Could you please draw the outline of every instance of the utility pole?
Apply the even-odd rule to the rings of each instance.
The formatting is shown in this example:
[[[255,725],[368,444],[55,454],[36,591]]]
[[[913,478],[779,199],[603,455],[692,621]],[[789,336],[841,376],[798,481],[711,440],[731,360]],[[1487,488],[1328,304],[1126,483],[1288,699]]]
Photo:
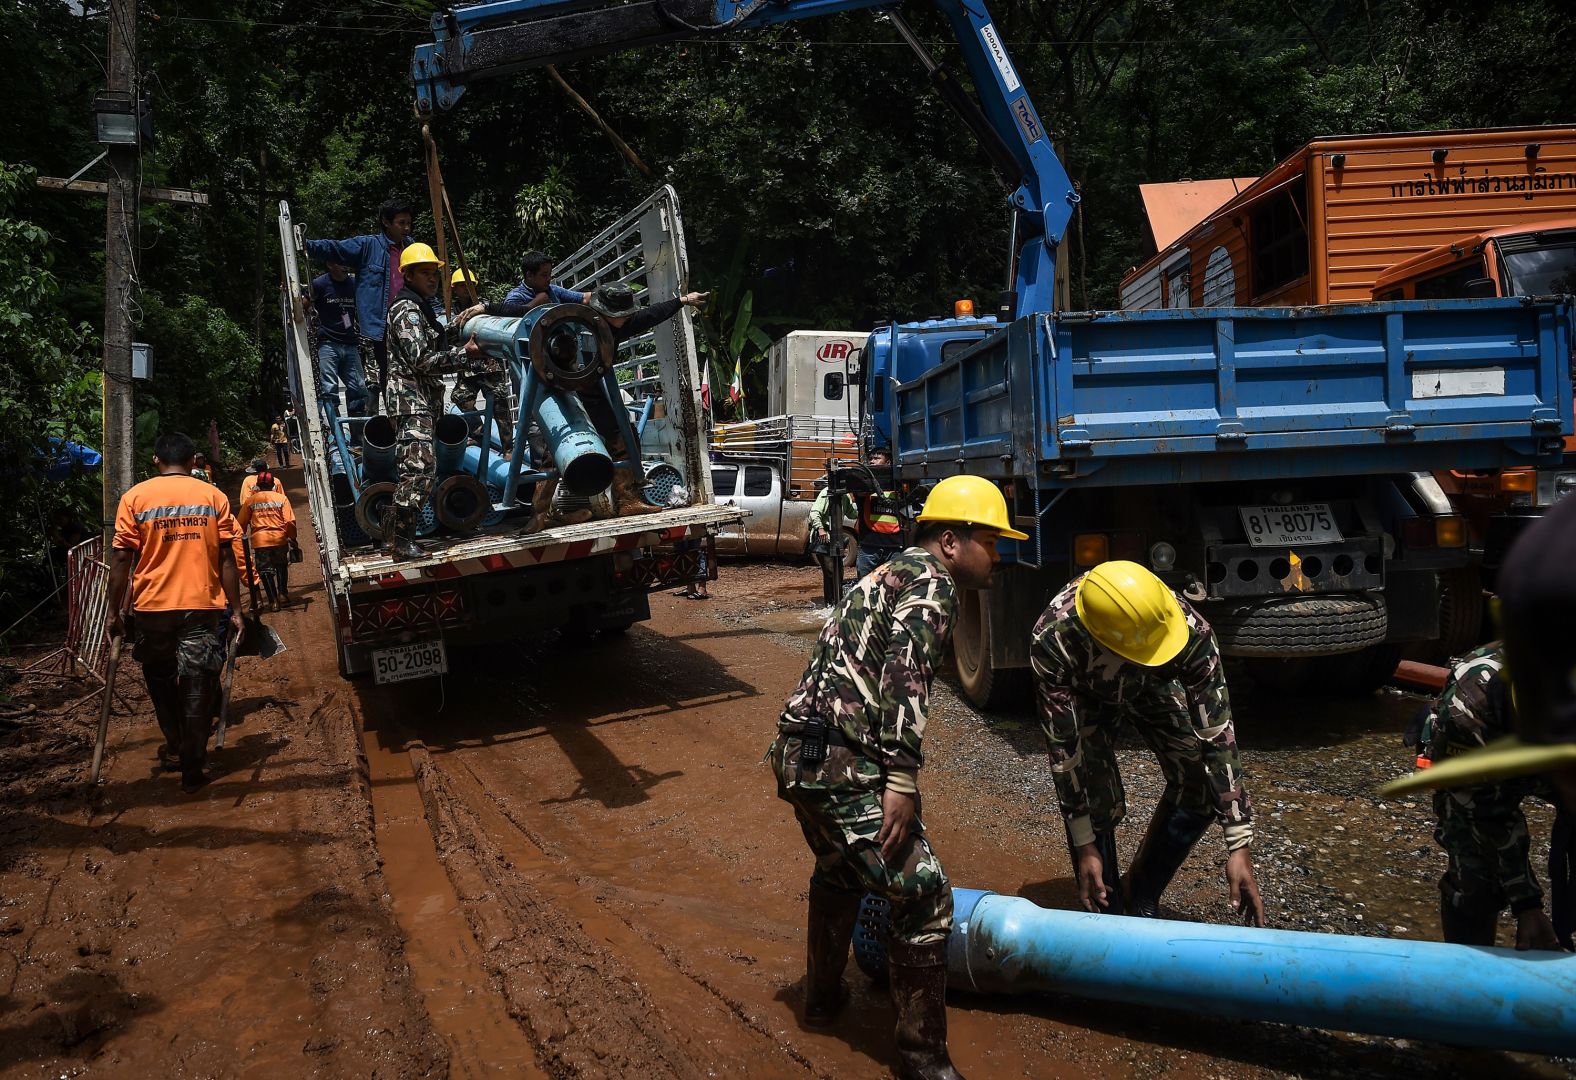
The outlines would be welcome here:
[[[110,171],[106,195],[106,259],[103,376],[103,526],[106,558],[113,529],[113,520],[120,497],[132,486],[134,463],[131,306],[133,301],[136,231],[138,227],[140,145],[135,141],[127,145],[109,145],[106,152]],[[110,96],[126,95],[135,118],[139,91],[137,83],[137,0],[108,0],[108,92]]]

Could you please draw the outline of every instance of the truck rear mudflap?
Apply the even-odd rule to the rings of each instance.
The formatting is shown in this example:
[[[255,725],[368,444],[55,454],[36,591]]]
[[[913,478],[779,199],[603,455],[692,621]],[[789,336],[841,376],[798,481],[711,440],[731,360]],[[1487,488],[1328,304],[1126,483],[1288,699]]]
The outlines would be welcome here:
[[[347,557],[337,574],[353,593],[440,582],[464,577],[668,546],[678,541],[704,538],[723,524],[743,519],[745,512],[731,506],[708,505],[667,510],[652,514],[595,521],[545,530],[529,535],[491,535],[453,542],[419,559],[397,560],[377,552]]]

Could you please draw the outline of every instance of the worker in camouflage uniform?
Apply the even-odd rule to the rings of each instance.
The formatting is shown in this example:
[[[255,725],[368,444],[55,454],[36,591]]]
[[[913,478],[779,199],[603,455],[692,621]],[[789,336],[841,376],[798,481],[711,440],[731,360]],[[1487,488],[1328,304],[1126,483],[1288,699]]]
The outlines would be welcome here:
[[[1223,824],[1228,855],[1226,873],[1232,910],[1253,925],[1264,926],[1263,906],[1251,866],[1251,804],[1244,786],[1220,652],[1207,622],[1148,569],[1130,561],[1106,561],[1068,584],[1050,603],[1033,629],[1030,658],[1036,682],[1039,715],[1067,833],[1080,899],[1088,911],[1156,917],[1160,897],[1212,819]],[[1113,748],[1117,727],[1131,721],[1159,759],[1167,785],[1127,875],[1118,875],[1114,830],[1126,814],[1125,795]]]
[[[1487,782],[1435,791],[1432,798],[1436,818],[1435,839],[1448,855],[1448,869],[1440,880],[1442,932],[1446,942],[1471,945],[1494,945],[1499,914],[1508,907],[1517,920],[1516,949],[1561,949],[1561,942],[1543,904],[1543,893],[1530,862],[1530,835],[1520,803],[1528,797],[1555,803],[1553,784],[1545,774],[1532,774],[1496,782]],[[1514,712],[1509,683],[1505,677],[1502,646],[1496,642],[1473,651],[1456,664],[1426,720],[1420,746],[1419,764],[1442,762],[1514,733]],[[1569,820],[1556,820],[1555,832],[1565,834],[1568,847]],[[1566,947],[1570,946],[1568,914],[1560,912],[1567,931]]]
[[[820,635],[801,683],[787,702],[768,758],[778,780],[778,795],[791,805],[816,863],[809,889],[805,1023],[830,1024],[846,1003],[841,981],[861,899],[869,891],[891,903],[891,936],[888,953],[892,997],[897,1016],[897,1076],[919,1080],[956,1080],[946,1046],[945,965],[953,908],[950,885],[920,822],[919,778],[929,687],[951,632],[959,588],[988,588],[999,537],[1027,538],[1010,528],[1004,499],[997,487],[977,477],[957,476],[938,483],[925,503],[914,544],[853,586],[840,602]]]
[[[388,368],[384,402],[397,430],[396,451],[398,486],[379,523],[385,553],[401,558],[416,558],[424,553],[415,540],[417,517],[428,501],[435,481],[435,461],[432,442],[436,419],[444,409],[442,374],[464,371],[484,358],[474,338],[459,346],[451,344],[451,333],[440,324],[434,298],[439,290],[442,265],[429,245],[413,242],[400,253],[400,270],[405,282],[388,311]]]
[[[461,412],[476,411],[478,395],[482,395],[484,403],[491,403],[501,442],[500,456],[510,457],[515,426],[515,403],[511,378],[501,360],[484,354],[471,367],[469,371],[458,378],[450,397],[451,404]],[[474,272],[456,269],[451,278],[451,293],[454,308],[461,311],[450,324],[462,331],[465,312],[479,312],[477,278]],[[480,417],[468,419],[471,438],[479,441],[482,436],[482,422]]]

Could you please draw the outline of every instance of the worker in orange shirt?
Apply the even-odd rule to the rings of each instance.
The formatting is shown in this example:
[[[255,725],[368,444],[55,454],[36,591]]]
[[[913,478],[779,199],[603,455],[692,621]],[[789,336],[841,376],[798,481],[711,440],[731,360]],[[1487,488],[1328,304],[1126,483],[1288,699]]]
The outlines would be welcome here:
[[[289,548],[296,540],[297,526],[293,509],[278,480],[266,470],[258,473],[255,487],[241,505],[237,518],[240,528],[250,530],[249,538],[256,570],[267,593],[272,611],[288,603],[288,582]]]
[[[155,444],[154,464],[158,475],[131,488],[117,505],[109,586],[109,629],[112,637],[124,636],[125,624],[119,602],[130,580],[135,641],[133,656],[139,661],[165,742],[158,754],[164,768],[181,770],[183,791],[196,792],[207,780],[204,767],[219,675],[224,659],[224,610],[229,605],[228,633],[238,636],[243,632],[238,578],[230,544],[240,533],[227,497],[218,488],[190,476],[195,454],[193,441],[182,433],[163,434]]]

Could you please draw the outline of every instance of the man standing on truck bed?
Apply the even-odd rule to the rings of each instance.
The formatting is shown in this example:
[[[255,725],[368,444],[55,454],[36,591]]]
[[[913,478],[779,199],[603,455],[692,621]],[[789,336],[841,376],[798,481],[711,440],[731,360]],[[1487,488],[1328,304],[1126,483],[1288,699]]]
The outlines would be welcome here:
[[[512,381],[501,361],[487,356],[468,372],[459,376],[450,395],[450,403],[461,412],[476,411],[478,394],[492,403],[494,420],[500,433],[501,457],[508,458],[511,454],[515,423],[515,407],[512,390]],[[462,330],[466,312],[478,312],[478,281],[474,272],[456,268],[451,277],[451,293],[455,308],[462,312],[450,325]],[[482,423],[479,417],[469,421],[471,437],[479,442],[483,437]]]
[[[1254,926],[1266,925],[1249,851],[1253,832],[1221,657],[1209,624],[1148,569],[1128,561],[1109,561],[1074,580],[1052,599],[1032,631],[1030,658],[1036,682],[1039,711],[1081,900],[1087,911],[1157,917],[1159,898],[1213,818],[1222,822],[1228,854],[1226,873],[1232,910]],[[1128,873],[1118,879],[1114,830],[1126,813],[1124,792],[1114,753],[1115,728],[1124,720],[1134,723],[1159,760],[1167,785]]]
[[[139,661],[164,740],[158,755],[163,768],[181,770],[183,790],[192,794],[207,781],[204,768],[218,679],[224,658],[224,608],[230,606],[229,633],[239,635],[243,630],[238,578],[230,547],[240,534],[227,497],[216,487],[190,476],[195,450],[190,437],[175,432],[158,437],[153,460],[159,474],[132,487],[118,502],[108,592],[108,627],[112,638],[125,635],[120,603],[131,580],[135,659]]]
[[[346,415],[358,418],[367,414],[368,395],[359,344],[356,285],[343,264],[328,262],[325,273],[312,279],[310,285],[317,336],[317,356],[319,367],[318,398],[338,403],[341,386],[344,390]]]
[[[861,899],[869,891],[890,901],[892,930],[887,953],[896,1018],[897,1075],[908,1080],[957,1080],[946,1045],[946,953],[953,909],[950,885],[920,823],[919,777],[929,688],[951,632],[959,588],[988,588],[999,537],[1028,538],[1010,527],[1001,491],[983,478],[955,475],[938,483],[925,502],[915,543],[851,589],[826,623],[800,685],[786,703],[768,758],[778,780],[778,795],[791,805],[816,862],[809,889],[805,1022],[816,1026],[832,1023],[846,1002],[841,980]]]
[[[361,336],[370,343],[374,360],[373,384],[370,388],[374,409],[379,391],[387,379],[386,315],[403,284],[400,254],[410,242],[412,216],[409,206],[400,200],[392,199],[383,203],[379,210],[380,232],[338,240],[307,240],[303,245],[308,259],[337,263],[354,270],[357,319]]]
[[[436,466],[432,444],[434,425],[444,408],[442,374],[462,371],[483,357],[473,338],[462,346],[449,345],[449,334],[439,322],[433,299],[439,290],[442,265],[429,245],[415,242],[404,249],[399,259],[404,285],[389,310],[389,361],[386,400],[388,415],[395,421],[398,483],[393,497],[383,511],[379,524],[384,552],[399,558],[418,558],[424,551],[415,541],[416,519],[431,496]]]

